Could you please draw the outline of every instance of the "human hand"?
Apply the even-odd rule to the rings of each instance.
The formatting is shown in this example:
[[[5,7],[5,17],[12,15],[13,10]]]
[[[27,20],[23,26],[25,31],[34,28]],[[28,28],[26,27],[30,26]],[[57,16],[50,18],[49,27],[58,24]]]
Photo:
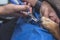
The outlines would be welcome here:
[[[29,5],[20,5],[10,4],[6,4],[8,5],[0,6],[1,11],[0,9],[0,15],[6,15],[17,16],[17,17],[20,16],[20,11],[24,11],[28,9],[29,7]]]
[[[5,11],[10,12],[12,11],[13,12],[24,10],[28,9],[30,7],[27,5],[17,5],[13,4],[9,4],[4,6],[5,10]]]
[[[60,40],[60,34],[59,25],[50,19],[45,17],[42,17],[41,19],[43,27],[44,28],[48,30],[57,40]]]
[[[24,2],[24,4],[29,6],[30,7],[26,10],[28,11],[20,11],[23,15],[24,17],[29,16],[29,13],[33,14],[32,13],[32,8],[30,3],[27,4],[27,2]]]
[[[52,32],[53,30],[54,31],[58,28],[59,31],[59,25],[55,22],[48,18],[43,16],[41,19],[43,25],[45,29],[49,29],[48,30]],[[52,31],[51,31],[51,30],[52,30]]]
[[[49,4],[50,3],[48,3],[44,1],[41,6],[40,12],[42,13],[42,16],[44,16],[48,18],[49,18],[55,22],[59,24],[59,22],[60,22],[58,17],[56,13],[53,9]]]
[[[29,3],[33,6],[35,6],[35,5],[38,0],[22,0]]]
[[[44,1],[41,6],[41,10],[39,11],[43,14],[41,15],[45,17],[42,17],[41,21],[42,19],[42,24],[44,28],[48,30],[49,32],[53,34],[53,35],[56,39],[60,40],[60,36],[59,27],[59,21],[60,23],[58,16],[57,16],[55,11],[53,9],[48,3]]]

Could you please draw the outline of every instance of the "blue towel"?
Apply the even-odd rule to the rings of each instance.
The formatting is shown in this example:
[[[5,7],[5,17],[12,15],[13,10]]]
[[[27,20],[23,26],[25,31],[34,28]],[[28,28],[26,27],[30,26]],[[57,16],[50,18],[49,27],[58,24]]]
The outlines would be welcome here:
[[[38,23],[31,22],[26,22],[26,20],[28,21],[28,19],[24,19],[25,18],[20,17],[17,22],[15,29],[11,38],[11,40],[54,40],[56,39],[52,36],[53,35],[49,33],[48,30],[46,30],[42,28],[41,29],[41,25],[37,25]],[[39,13],[35,12],[34,14],[37,19],[40,19],[38,17]]]

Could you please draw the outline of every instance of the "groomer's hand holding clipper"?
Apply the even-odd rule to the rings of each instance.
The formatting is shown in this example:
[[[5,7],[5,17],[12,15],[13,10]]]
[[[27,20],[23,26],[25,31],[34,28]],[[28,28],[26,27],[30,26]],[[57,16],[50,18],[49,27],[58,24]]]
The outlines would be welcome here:
[[[2,14],[4,13],[8,14],[6,13],[14,13],[19,12],[19,11],[28,9],[30,7],[27,5],[17,5],[13,4],[10,4],[0,7],[2,10]]]
[[[27,9],[27,11],[22,11],[23,14],[25,14],[25,16],[27,16],[30,17],[30,20],[29,21],[32,21],[32,20],[36,22],[38,22],[38,19],[34,17],[34,15],[32,14],[32,7],[31,6],[30,3],[27,4],[30,7]],[[25,3],[26,4],[26,3]]]
[[[29,6],[29,8],[25,10],[20,11],[25,17],[27,16],[31,16],[29,15],[32,14],[32,7],[31,7],[29,2],[28,5],[25,1],[24,4],[25,5]]]

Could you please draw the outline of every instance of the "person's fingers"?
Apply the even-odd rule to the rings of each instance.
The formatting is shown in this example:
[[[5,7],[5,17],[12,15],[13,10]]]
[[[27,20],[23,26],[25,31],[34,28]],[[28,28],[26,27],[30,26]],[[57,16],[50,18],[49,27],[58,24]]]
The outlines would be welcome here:
[[[51,20],[55,22],[55,18],[54,17],[50,17]]]
[[[22,12],[23,14],[28,15],[28,12],[30,13],[32,13],[32,6],[31,8],[30,6],[29,11],[27,12],[23,11]]]
[[[30,7],[29,10],[30,13],[32,13],[32,7]]]
[[[29,3],[33,6],[35,6],[35,5],[38,0],[22,0]]]
[[[28,13],[24,11],[20,12],[25,15],[28,15]]]
[[[59,22],[60,22],[58,17],[50,17],[51,20],[59,24]]]
[[[7,4],[9,5],[5,5],[4,8],[5,9],[7,13],[12,13],[17,12],[23,10],[25,10],[30,6],[26,5],[19,5],[11,4]]]
[[[53,12],[49,14],[49,18],[59,24],[59,20],[58,16],[54,13]]]
[[[41,12],[42,16],[49,17],[49,8],[46,3],[42,3],[41,8]]]
[[[55,21],[57,21],[55,22],[59,24],[60,22],[59,18],[57,16]]]
[[[56,20],[54,21],[59,24],[60,21],[58,16],[56,14],[55,16]]]
[[[21,11],[19,10],[25,10],[29,8],[29,6],[27,5],[15,5],[14,8],[15,6],[15,10]]]
[[[50,12],[49,14],[49,18],[54,21],[56,20],[56,18],[54,14],[56,13]]]
[[[49,17],[49,13],[48,9],[46,9],[43,15],[43,16],[48,17]]]
[[[29,8],[29,6],[27,5],[17,5],[13,4],[9,4],[2,7],[4,7],[4,13],[9,14],[13,13],[17,13],[21,11],[21,10],[25,10]]]

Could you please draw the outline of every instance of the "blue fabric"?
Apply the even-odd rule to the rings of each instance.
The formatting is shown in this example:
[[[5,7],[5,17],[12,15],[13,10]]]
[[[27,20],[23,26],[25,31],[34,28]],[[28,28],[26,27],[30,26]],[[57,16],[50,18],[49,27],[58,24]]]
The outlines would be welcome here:
[[[21,18],[20,18],[17,23],[17,25],[12,36],[11,40],[54,40],[53,36],[46,30],[42,28],[41,29],[41,25],[40,28],[38,25],[34,25],[29,23],[25,23],[23,19]]]
[[[11,38],[11,40],[54,40],[54,37],[46,30],[42,28],[41,29],[41,25],[36,25],[39,23],[34,23],[33,21],[29,22],[25,22],[29,20],[27,19],[23,19],[25,18],[20,17],[17,22],[16,27]],[[36,12],[34,14],[37,19],[39,19],[38,15],[40,14]],[[13,1],[13,3],[14,3],[14,2]]]
[[[30,24],[26,23],[25,24],[18,26],[20,27],[17,26],[14,32],[11,40],[54,40],[51,34],[47,32],[43,29],[35,25]]]

